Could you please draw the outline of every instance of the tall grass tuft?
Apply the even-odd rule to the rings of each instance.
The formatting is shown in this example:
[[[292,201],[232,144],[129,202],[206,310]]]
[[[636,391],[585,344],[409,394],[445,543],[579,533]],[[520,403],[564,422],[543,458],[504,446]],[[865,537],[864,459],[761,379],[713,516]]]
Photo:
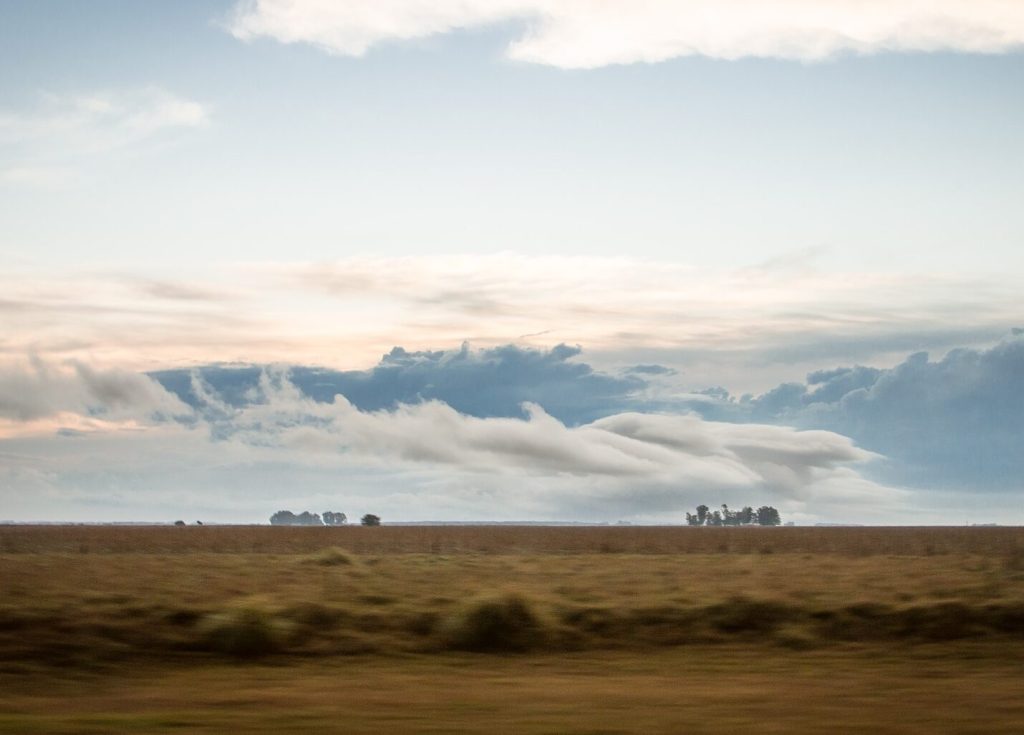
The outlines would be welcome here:
[[[522,652],[533,650],[545,644],[549,639],[547,627],[537,613],[534,604],[521,594],[511,592],[493,596],[482,597],[468,602],[453,614],[442,627],[443,641],[448,648],[477,652],[499,653]]]
[[[335,546],[325,548],[304,557],[303,561],[307,563],[323,566],[352,566],[357,564],[356,557],[344,549]]]
[[[284,641],[284,631],[281,624],[265,609],[252,605],[245,605],[209,617],[201,627],[201,647],[208,651],[240,658],[255,658],[270,655],[278,652],[282,649]]]

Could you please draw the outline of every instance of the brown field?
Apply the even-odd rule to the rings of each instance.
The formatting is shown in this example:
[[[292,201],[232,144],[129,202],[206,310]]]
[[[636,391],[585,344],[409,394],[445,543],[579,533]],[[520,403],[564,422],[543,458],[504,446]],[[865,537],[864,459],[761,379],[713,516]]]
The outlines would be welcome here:
[[[1024,528],[954,528],[383,527],[362,528],[4,526],[0,528],[0,732],[520,732],[963,732],[1024,733]]]

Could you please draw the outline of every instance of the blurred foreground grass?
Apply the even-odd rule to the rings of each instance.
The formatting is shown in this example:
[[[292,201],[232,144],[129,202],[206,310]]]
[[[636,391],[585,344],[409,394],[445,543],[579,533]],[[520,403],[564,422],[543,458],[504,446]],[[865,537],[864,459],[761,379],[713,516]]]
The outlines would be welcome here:
[[[468,654],[404,657],[360,657],[289,661],[288,665],[205,663],[193,666],[168,665],[116,668],[104,675],[72,676],[62,671],[43,682],[37,677],[5,681],[0,700],[0,731],[15,733],[189,732],[194,733],[336,732],[341,733],[853,733],[1024,733],[1024,687],[1021,683],[1021,648],[959,643],[951,647],[932,644],[898,651],[856,647],[828,651],[752,650],[737,646],[699,646],[647,652],[593,652],[501,657]]]
[[[1024,532],[1020,529],[784,529],[386,528],[372,529],[0,527],[0,729],[7,732],[226,731],[453,732],[1024,732]]]

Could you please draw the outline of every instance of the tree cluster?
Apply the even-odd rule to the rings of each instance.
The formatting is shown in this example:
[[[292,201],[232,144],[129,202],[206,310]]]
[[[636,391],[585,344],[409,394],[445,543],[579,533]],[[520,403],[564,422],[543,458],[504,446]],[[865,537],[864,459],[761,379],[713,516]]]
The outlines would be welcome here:
[[[739,511],[730,510],[727,505],[723,504],[720,510],[711,511],[707,505],[698,505],[695,513],[686,513],[687,524],[691,526],[744,526],[748,525],[777,526],[781,525],[781,518],[778,510],[770,506],[762,506],[755,511],[751,506],[745,506]]]
[[[322,515],[306,511],[296,514],[288,510],[282,510],[273,514],[270,518],[271,525],[306,526],[319,526],[323,525],[334,526],[344,525],[348,522],[346,514],[340,512],[326,511]]]
[[[297,526],[340,526],[347,525],[348,521],[347,515],[343,512],[325,511],[322,515],[306,511],[296,514],[288,510],[282,510],[273,514],[270,518],[271,525]],[[362,526],[378,526],[382,523],[379,516],[372,514],[365,514],[360,521]]]

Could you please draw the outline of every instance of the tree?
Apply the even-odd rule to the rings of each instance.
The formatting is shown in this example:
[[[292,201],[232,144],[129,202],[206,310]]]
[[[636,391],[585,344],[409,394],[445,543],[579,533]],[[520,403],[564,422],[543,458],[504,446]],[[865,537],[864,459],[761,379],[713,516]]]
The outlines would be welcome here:
[[[721,507],[722,509],[722,524],[728,526],[734,526],[739,525],[739,515],[735,512],[730,510],[727,505],[723,503]]]
[[[179,527],[187,526],[186,525],[185,521],[181,520],[177,520],[174,522],[174,526]]]
[[[284,510],[274,513],[270,518],[271,525],[287,525],[316,526],[323,525],[320,515],[306,511],[296,515],[288,510]]]
[[[781,525],[781,518],[778,511],[774,507],[768,506],[763,506],[756,511],[750,506],[744,506],[739,512],[730,510],[727,504],[722,504],[721,509],[710,512],[708,506],[702,504],[696,507],[696,514],[686,512],[685,517],[688,526],[740,526],[749,525],[776,526]]]
[[[347,515],[342,512],[325,511],[322,515],[322,518],[324,525],[331,526],[339,526],[347,524]]]
[[[381,524],[381,520],[379,516],[372,514],[365,514],[361,519],[361,525],[366,526],[378,526]]]
[[[292,512],[288,510],[281,510],[273,514],[270,518],[271,525],[297,525],[297,516]]]
[[[776,526],[781,525],[781,520],[779,512],[774,507],[768,506],[763,506],[757,509],[757,523],[762,526]]]

